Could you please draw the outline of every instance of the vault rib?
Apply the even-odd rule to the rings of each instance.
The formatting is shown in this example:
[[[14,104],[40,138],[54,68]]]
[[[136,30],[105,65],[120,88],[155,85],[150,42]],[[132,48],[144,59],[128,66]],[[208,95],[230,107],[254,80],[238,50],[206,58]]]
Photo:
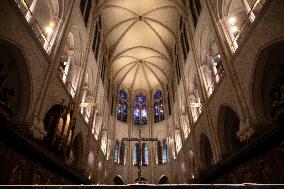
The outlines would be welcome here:
[[[144,64],[142,64],[142,70],[145,77],[148,85],[148,89],[149,91],[152,90],[152,86],[151,86],[147,75],[144,67]]]
[[[162,61],[166,61],[169,66],[171,66],[171,62],[168,61],[168,60],[161,56],[150,56],[142,59],[143,60],[147,60],[153,58],[158,58],[164,60]]]
[[[112,67],[112,66],[118,59],[123,58],[131,58],[137,61],[140,59],[137,58],[132,56],[124,55],[125,56],[120,56],[113,60],[113,62],[111,62],[110,67]]]
[[[132,24],[127,27],[127,28],[119,38],[115,44],[112,50],[111,49],[111,53],[112,55],[115,51],[117,47],[121,41],[124,37],[130,30],[138,21],[139,20],[135,20]]]
[[[152,68],[148,66],[148,65],[144,63],[144,64],[152,73],[156,78],[159,83],[161,87],[163,87],[163,83],[159,78],[156,73],[152,70]]]
[[[154,29],[156,28],[154,28],[145,20],[143,21],[147,24],[145,25],[148,25],[150,28],[155,34],[159,39],[160,41],[163,45],[166,50],[169,57],[172,57],[170,56],[171,54],[169,48],[167,47],[164,41],[157,31]]]
[[[106,35],[105,39],[107,40],[109,35],[110,35],[111,31],[112,33],[113,31],[114,30],[119,26],[123,24],[132,20],[134,20],[138,18],[136,17],[133,17],[129,18],[120,22],[116,24],[110,29]]]
[[[169,79],[166,73],[159,67],[153,63],[152,63],[148,61],[144,61],[145,64],[149,64],[153,66],[159,70],[160,70],[167,80],[169,80]]]
[[[138,14],[131,10],[127,8],[116,5],[104,5],[106,6],[102,7],[101,8],[102,11],[109,8],[115,8],[124,10],[136,16],[140,16]]]
[[[160,55],[165,58],[168,62],[171,62],[166,55],[165,55],[161,52],[153,48],[144,46],[136,46],[134,47],[128,48],[118,53],[118,54],[111,58],[111,62],[110,60],[111,64],[112,64],[112,63],[116,58],[117,57],[118,57],[124,53],[131,50],[139,48],[146,49],[154,52]]]
[[[137,60],[129,63],[128,63],[121,68],[117,71],[113,78],[115,80],[118,75],[122,70],[128,66],[129,66],[138,62]]]
[[[136,69],[135,73],[132,83],[130,90],[131,88],[132,90],[137,77],[137,73],[141,65],[139,62],[138,65]]]
[[[164,7],[159,7],[149,11],[143,14],[142,16],[145,16],[152,13],[163,9],[166,9],[171,8],[169,9],[173,8],[176,9],[176,7],[174,6],[162,6]]]
[[[144,20],[149,20],[158,24],[163,27],[170,33],[171,33],[171,34],[175,41],[176,41],[176,34],[168,27],[164,24],[159,21],[148,17],[143,17],[146,19]]]
[[[126,77],[136,65],[137,66],[139,65],[135,64],[130,68],[129,69],[126,74],[125,74],[121,80],[122,81],[117,82],[119,83],[119,88]]]

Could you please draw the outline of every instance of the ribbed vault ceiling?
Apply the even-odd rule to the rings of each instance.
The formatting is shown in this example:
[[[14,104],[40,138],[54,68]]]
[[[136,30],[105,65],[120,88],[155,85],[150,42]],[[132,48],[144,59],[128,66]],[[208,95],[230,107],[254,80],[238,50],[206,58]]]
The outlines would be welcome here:
[[[152,89],[161,88],[169,80],[172,63],[172,53],[177,35],[179,12],[178,10],[182,7],[179,1],[171,0],[108,0],[102,1],[99,6],[102,19],[102,24],[104,37],[110,56],[110,60],[111,76],[115,82],[121,86],[130,90],[141,90],[151,91]]]

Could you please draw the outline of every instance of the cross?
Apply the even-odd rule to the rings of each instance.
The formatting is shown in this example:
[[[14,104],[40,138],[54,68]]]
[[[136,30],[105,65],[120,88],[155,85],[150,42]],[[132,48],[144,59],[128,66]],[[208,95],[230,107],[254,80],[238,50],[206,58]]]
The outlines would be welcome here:
[[[139,126],[139,137],[137,138],[122,138],[122,141],[138,141],[139,146],[138,155],[141,158],[138,158],[139,162],[138,160],[138,183],[141,184],[142,184],[142,179],[141,181],[142,175],[142,166],[141,168],[142,164],[142,141],[158,141],[158,138],[147,138],[141,137],[141,129],[140,124],[141,120],[140,119]]]

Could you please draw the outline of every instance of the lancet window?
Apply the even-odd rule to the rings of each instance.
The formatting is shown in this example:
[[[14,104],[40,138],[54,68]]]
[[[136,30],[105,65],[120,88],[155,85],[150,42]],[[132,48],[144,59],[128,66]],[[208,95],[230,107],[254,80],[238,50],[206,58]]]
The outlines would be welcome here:
[[[117,140],[114,147],[114,164],[118,164],[119,162],[119,143]]]
[[[136,96],[136,98],[134,110],[134,124],[137,125],[143,125],[147,124],[147,120],[148,116],[147,113],[146,96],[142,94],[140,94]]]
[[[127,123],[127,118],[128,108],[128,104],[127,99],[128,101],[128,96],[126,92],[124,90],[120,90],[119,93],[119,98],[117,112],[117,120],[119,120],[119,121]]]
[[[154,97],[154,122],[156,123],[161,121],[165,119],[164,114],[164,107],[162,91],[159,90],[155,92]]]

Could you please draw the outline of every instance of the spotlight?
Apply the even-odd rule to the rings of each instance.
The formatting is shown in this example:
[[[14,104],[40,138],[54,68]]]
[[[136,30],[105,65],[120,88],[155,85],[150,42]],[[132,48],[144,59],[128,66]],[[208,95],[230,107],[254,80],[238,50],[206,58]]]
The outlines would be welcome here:
[[[236,22],[236,18],[234,17],[230,17],[228,20],[228,21],[230,25],[234,25]]]
[[[232,26],[231,29],[232,32],[234,33],[238,31],[238,27],[236,26]]]
[[[53,31],[52,27],[48,26],[46,28],[45,26],[45,31],[47,34],[51,34]]]
[[[53,32],[54,24],[53,22],[50,22],[48,26],[45,27],[45,31],[47,34],[51,34]]]

